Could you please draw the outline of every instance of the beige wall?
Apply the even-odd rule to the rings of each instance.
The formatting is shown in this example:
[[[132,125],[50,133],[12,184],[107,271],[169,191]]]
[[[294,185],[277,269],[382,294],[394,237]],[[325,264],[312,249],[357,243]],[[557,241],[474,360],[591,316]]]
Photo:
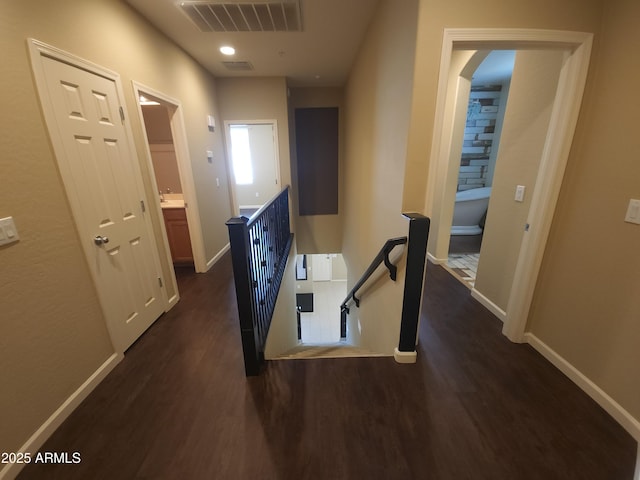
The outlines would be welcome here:
[[[538,0],[534,2],[422,0],[416,16],[416,0],[397,2],[383,0],[355,63],[346,89],[344,221],[343,247],[352,285],[387,237],[407,233],[401,210],[420,211],[424,204],[443,27],[529,27],[596,32],[596,42],[586,96],[530,315],[529,329],[636,417],[640,418],[640,385],[637,381],[640,350],[640,304],[636,298],[640,287],[640,227],[622,222],[629,198],[638,198],[640,136],[634,133],[637,106],[640,101],[640,57],[625,52],[640,42],[640,5],[634,0]],[[136,80],[182,101],[208,259],[227,243],[224,221],[230,216],[228,189],[213,187],[216,178],[227,178],[214,82],[201,68],[120,2],[63,0],[52,2],[0,2],[0,43],[3,48],[1,99],[7,113],[0,118],[0,177],[6,180],[0,190],[0,217],[13,215],[21,237],[20,243],[0,248],[0,298],[4,304],[0,326],[0,370],[4,374],[1,401],[0,451],[15,451],[113,352],[73,223],[41,115],[27,57],[25,38],[31,36],[121,73],[138,152],[144,152],[142,126],[131,116],[136,110],[130,80]],[[369,319],[380,334],[370,340],[372,346],[386,352],[396,344],[404,270],[400,270],[398,283],[380,280],[376,297],[365,296],[359,314],[364,325]],[[288,155],[285,79],[276,79],[278,84],[268,97],[276,102],[267,110],[282,120],[280,155]],[[211,134],[204,123],[207,114],[215,114],[219,127]],[[206,162],[205,150],[214,150],[214,164]],[[245,109],[240,115],[275,116]],[[229,82],[224,92],[236,91]]]
[[[162,105],[142,105],[141,108],[144,116],[145,128],[148,140],[150,144],[172,144],[173,140],[171,131],[169,114],[166,106]]]
[[[443,262],[447,260],[451,225],[453,220],[456,192],[462,152],[472,74],[486,56],[487,52],[471,50],[458,50],[452,52],[450,66],[447,79],[447,105],[456,105],[446,111],[444,123],[451,126],[451,147],[449,152],[448,167],[444,182],[434,182],[434,204],[432,208],[428,247],[428,253],[433,257]],[[420,176],[425,177],[425,172],[421,172]],[[405,189],[409,186],[405,182]]]
[[[222,78],[217,80],[217,95],[219,100],[221,120],[219,124],[218,130],[222,131],[224,127],[224,121],[243,120],[260,120],[275,119],[277,123],[278,137],[278,151],[281,182],[283,186],[291,185],[291,173],[289,147],[287,96],[286,80],[282,77],[271,77],[259,78]]]
[[[343,191],[343,162],[344,134],[343,89],[332,87],[310,87],[306,88],[291,88],[289,100],[291,139],[292,195],[296,200],[298,195],[296,146],[295,139],[295,108],[304,108],[339,107],[339,157],[338,176],[339,186],[338,215],[312,215],[298,216],[298,202],[294,200],[294,211],[296,230],[296,240],[300,252],[308,254],[342,252],[342,218],[343,204],[345,199]]]
[[[141,108],[144,119],[144,127],[147,135],[157,187],[156,191],[166,193],[168,188],[173,193],[182,193],[182,188],[180,175],[173,140],[168,109],[165,105],[143,105]]]
[[[475,286],[476,290],[505,312],[507,307],[530,205],[547,132],[564,53],[560,51],[538,51],[526,50],[517,52],[497,158],[489,206],[482,243]],[[514,197],[517,184],[526,188],[523,202],[515,202]]]
[[[415,45],[417,1],[397,2],[386,0],[381,2],[359,52],[345,90],[345,149],[343,254],[348,270],[348,287],[353,286],[388,238],[406,235],[408,231],[408,221],[402,217],[402,196],[407,135],[409,124]],[[377,352],[391,355],[398,342],[405,268],[399,268],[397,283],[382,277],[368,292],[364,292],[360,308],[352,307],[350,317],[350,335],[356,332],[353,327],[358,317],[362,326],[361,346]]]
[[[295,242],[293,242],[283,276],[275,306],[271,324],[264,352],[266,360],[276,358],[281,355],[294,348],[298,345],[298,335],[296,305],[296,293],[303,293],[296,289],[297,285],[295,272],[296,268],[296,261],[297,252]],[[310,284],[312,282],[301,282]]]
[[[332,280],[335,281],[341,280],[342,281],[347,280],[347,271],[343,256],[340,254],[332,257]]]
[[[422,0],[420,6],[411,124],[407,149],[403,203],[405,209],[421,211],[424,202],[433,127],[438,76],[443,27],[513,27],[584,31],[595,33],[594,48],[583,105],[530,313],[528,329],[635,417],[640,419],[640,385],[637,381],[640,362],[640,303],[636,300],[640,285],[640,257],[636,252],[640,237],[640,227],[622,222],[629,198],[639,198],[638,182],[640,165],[633,155],[640,147],[640,137],[633,132],[639,94],[640,58],[626,52],[640,41],[640,5],[633,0],[579,0],[520,2],[501,0],[480,3],[470,0]]]
[[[629,53],[629,46],[640,44],[640,4],[634,0],[605,1],[601,42],[592,57],[592,73],[589,79],[580,119],[535,294],[528,329],[562,356],[640,421],[640,302],[638,294],[640,290],[640,226],[623,222],[629,198],[640,198],[640,163],[636,152],[640,151],[640,137],[636,131],[638,106],[640,102],[640,57]]]
[[[182,194],[182,188],[176,155],[173,144],[161,143],[163,144],[150,144],[149,147],[152,159],[157,188],[157,192],[177,194]]]
[[[482,3],[472,0],[421,0],[419,10],[413,98],[410,129],[408,139],[403,204],[405,211],[422,211],[424,206],[429,156],[431,149],[436,96],[444,28],[533,28],[597,32],[600,22],[601,0],[548,0],[517,2],[509,0],[490,0]]]
[[[214,177],[227,178],[224,162],[208,165],[204,151],[211,149],[222,159],[221,135],[208,132],[205,121],[207,113],[216,113],[214,80],[180,50],[159,34],[123,3],[109,0],[61,0],[50,2],[0,2],[0,42],[3,52],[0,98],[5,110],[0,119],[0,177],[4,180],[0,195],[0,217],[13,216],[22,239],[16,244],[0,248],[0,297],[3,307],[0,317],[0,370],[4,374],[0,398],[0,451],[17,451],[34,432],[114,352],[110,340],[77,235],[40,109],[29,62],[26,38],[33,37],[120,73],[137,150],[142,159],[145,151],[142,126],[138,119],[131,80],[136,80],[183,102],[186,127],[202,218],[207,259],[221,250],[228,241],[224,222],[229,216],[228,192],[225,187],[211,188]],[[155,186],[146,178],[147,192],[154,195]]]

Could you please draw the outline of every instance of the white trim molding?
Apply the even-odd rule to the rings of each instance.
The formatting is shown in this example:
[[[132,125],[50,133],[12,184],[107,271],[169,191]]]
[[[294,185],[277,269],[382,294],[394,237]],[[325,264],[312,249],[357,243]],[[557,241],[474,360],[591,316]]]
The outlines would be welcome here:
[[[575,367],[532,333],[525,333],[524,340],[569,378],[588,395],[595,401],[621,425],[636,441],[640,442],[640,422],[635,418],[611,397],[604,391]],[[637,471],[635,480],[638,480],[637,475]],[[640,450],[639,452],[639,463],[640,461]]]
[[[150,95],[162,101],[170,112],[169,119],[179,174],[185,202],[189,206],[185,209],[194,259],[195,270],[200,273],[207,272],[204,242],[195,185],[188,144],[182,104],[180,100],[171,97],[161,92],[136,81],[132,81],[134,95],[137,100],[141,94]],[[155,186],[156,180],[146,129],[141,104],[136,100],[136,105],[146,148],[146,166],[152,177],[152,181]],[[162,214],[159,197],[154,195],[154,203],[161,222],[160,227],[163,233],[163,239],[169,264],[172,265],[167,236]],[[174,286],[177,292],[177,284],[174,273]]]
[[[471,296],[474,298],[504,323],[506,318],[506,312],[484,295],[474,288],[471,288]]]
[[[138,159],[131,121],[126,121],[129,117],[125,94],[119,73],[33,38],[27,38],[27,43],[32,71],[42,110],[42,118],[46,125],[55,158],[77,231],[79,235],[85,229],[83,217],[84,208],[82,199],[75,193],[74,176],[59,125],[56,119],[56,108],[48,95],[49,87],[44,60],[48,58],[112,82],[115,89],[115,99],[118,103],[123,122],[123,152],[133,160]],[[107,293],[109,289],[101,288],[105,283],[113,283],[100,276],[96,267],[90,269],[93,286],[95,286],[100,304],[112,342],[117,351],[124,352],[132,340],[125,335],[111,312],[112,296]],[[143,273],[156,275],[162,279],[162,270],[158,239],[154,231],[154,222],[152,216],[144,214],[139,216],[144,226],[144,234],[147,238],[153,265],[153,272],[150,264],[145,267]],[[151,204],[145,188],[145,179],[140,162],[132,161],[129,173],[134,184],[127,190],[131,192],[135,187],[135,193],[143,203],[143,207]],[[84,241],[81,246],[87,262],[91,264],[96,252],[94,243]],[[161,284],[160,289],[163,302],[163,311],[167,311],[171,306],[165,289]],[[146,328],[155,322],[155,318],[149,322]],[[159,316],[163,312],[154,312]],[[138,330],[140,335],[145,331]]]
[[[459,50],[527,49],[556,49],[564,51],[566,55],[560,74],[549,126],[527,221],[530,227],[522,242],[514,276],[514,280],[504,319],[503,334],[514,342],[523,342],[526,324],[535,287],[573,138],[584,90],[591,53],[593,34],[581,32],[528,29],[448,29],[444,29],[432,145],[430,155],[427,191],[425,201],[425,214],[431,218],[440,218],[432,224],[432,229],[441,234],[433,236],[429,248],[431,253],[438,251],[437,238],[443,237],[442,230],[450,230],[450,220],[434,216],[434,212],[446,199],[446,188],[438,187],[446,184],[455,118],[451,113],[456,106],[449,89],[453,52]],[[441,255],[436,253],[430,257]]]
[[[38,451],[45,442],[64,421],[113,369],[125,356],[121,353],[113,353],[80,387],[65,400],[62,404],[33,434],[19,449],[19,453],[29,453],[33,454]],[[0,480],[7,480],[15,478],[23,468],[24,464],[15,463],[13,464],[7,464],[0,472]]]
[[[226,252],[230,250],[230,243],[227,243],[215,256],[206,263],[206,270],[204,271],[207,271],[215,265],[222,257]]]
[[[417,359],[417,351],[406,352],[400,351],[396,347],[394,350],[394,358],[397,363],[405,364],[409,364],[416,363]]]
[[[229,180],[232,204],[232,211],[234,216],[240,216],[240,208],[258,208],[263,205],[239,205],[237,196],[236,183],[231,153],[230,152],[231,146],[230,125],[272,125],[273,129],[273,135],[275,163],[275,172],[277,183],[281,189],[283,185],[281,175],[278,123],[277,119],[257,119],[249,120],[237,119],[235,120],[224,120],[224,128],[225,148],[227,153],[226,158],[226,163]]]
[[[447,258],[443,259],[440,259],[431,254],[432,253],[427,252],[427,256],[428,260],[434,264],[439,265],[443,264],[447,265],[446,264],[448,260]]]

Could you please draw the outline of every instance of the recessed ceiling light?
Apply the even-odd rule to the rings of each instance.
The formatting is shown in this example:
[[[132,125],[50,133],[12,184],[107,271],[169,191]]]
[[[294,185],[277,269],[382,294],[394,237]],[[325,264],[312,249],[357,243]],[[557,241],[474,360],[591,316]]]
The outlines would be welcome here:
[[[225,55],[233,55],[235,54],[235,50],[233,47],[229,46],[223,46],[220,48],[220,52]]]

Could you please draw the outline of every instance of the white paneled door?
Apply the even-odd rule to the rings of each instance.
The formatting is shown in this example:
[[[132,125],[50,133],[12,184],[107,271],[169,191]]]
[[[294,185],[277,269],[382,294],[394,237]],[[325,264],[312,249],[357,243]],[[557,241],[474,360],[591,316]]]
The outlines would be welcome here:
[[[72,64],[67,59],[48,54],[46,50],[32,45],[34,70],[47,124],[80,238],[116,350],[122,352],[132,344],[164,311],[166,302],[162,287],[157,249],[146,209],[141,175],[129,134],[125,126],[125,117],[116,76],[100,73],[99,67]]]

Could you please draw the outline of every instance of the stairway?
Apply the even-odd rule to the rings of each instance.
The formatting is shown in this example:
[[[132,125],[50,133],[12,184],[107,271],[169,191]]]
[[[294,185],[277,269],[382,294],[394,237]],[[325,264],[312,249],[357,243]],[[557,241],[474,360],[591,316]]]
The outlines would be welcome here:
[[[339,342],[340,343],[324,344],[319,345],[309,344],[301,344],[277,357],[273,360],[305,359],[324,358],[359,357],[376,357],[385,355],[377,353],[345,343]]]

